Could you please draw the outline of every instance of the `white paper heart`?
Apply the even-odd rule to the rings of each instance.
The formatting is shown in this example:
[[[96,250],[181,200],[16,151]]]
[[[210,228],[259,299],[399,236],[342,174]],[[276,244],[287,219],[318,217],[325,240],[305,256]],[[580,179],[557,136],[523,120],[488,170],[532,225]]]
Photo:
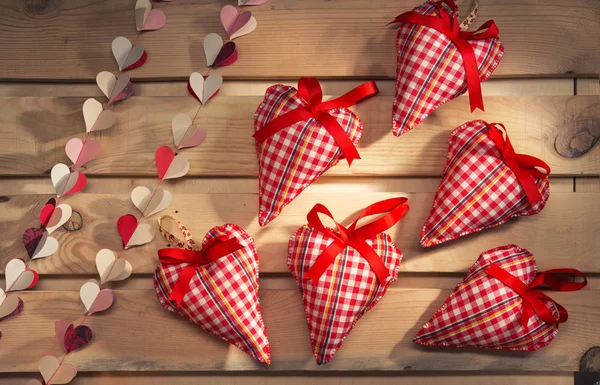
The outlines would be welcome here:
[[[58,249],[58,241],[54,238],[46,234],[39,243],[33,254],[31,258],[32,260],[44,258],[50,256],[55,253]]]
[[[133,189],[131,193],[131,199],[134,205],[147,217],[148,217],[165,209],[172,203],[172,194],[168,191],[158,188],[153,196],[152,193],[153,189],[145,186],[138,186]]]
[[[252,32],[256,29],[257,25],[257,21],[254,16],[251,16],[249,20],[245,25],[230,36],[230,39],[233,40],[238,37],[240,37],[248,34]]]
[[[79,172],[75,171],[71,173],[71,171],[67,165],[59,163],[52,168],[51,173],[51,181],[55,188],[58,197],[59,197],[69,192],[74,187],[77,182],[79,178]]]
[[[72,214],[72,209],[70,205],[66,204],[61,204],[56,206],[46,226],[46,231],[50,234],[55,230],[64,225],[68,221]]]
[[[112,45],[112,51],[118,65],[120,71],[130,66],[138,61],[142,56],[144,52],[144,48],[140,45],[132,46],[131,42],[127,38],[123,37],[118,37],[113,40]]]
[[[200,100],[202,104],[206,104],[206,102],[212,98],[222,85],[223,79],[221,75],[214,73],[210,75],[205,79],[200,73],[195,72],[190,75],[189,82],[192,89],[196,95]]]
[[[125,248],[126,249],[136,246],[143,245],[152,241],[155,236],[155,232],[153,227],[148,224],[144,223],[138,225],[128,242]]]
[[[223,45],[223,40],[217,33],[211,33],[205,36],[204,43],[204,49],[207,65],[208,67],[212,66]]]
[[[7,296],[1,288],[0,291],[0,319],[9,315],[15,311],[19,305],[19,298],[15,295]]]
[[[116,79],[115,75],[110,72],[106,71],[101,71],[103,72],[98,73],[96,77],[96,82],[98,86],[105,96],[110,99],[112,92],[116,83]]]
[[[98,298],[101,291],[100,287],[97,281],[91,279],[86,282],[81,286],[80,291],[80,298],[85,308],[88,313],[93,310],[94,304]],[[112,294],[108,299],[112,305]],[[108,290],[107,288],[103,290]]]
[[[77,372],[76,366],[73,364],[63,360],[59,361],[57,357],[51,354],[47,354],[40,359],[38,363],[39,370],[43,377],[46,385],[50,385],[67,384],[76,376]]]
[[[86,132],[98,131],[106,129],[112,126],[116,120],[116,116],[114,112],[110,110],[104,110],[102,104],[93,98],[88,98],[83,105],[83,112],[86,128]]]
[[[18,259],[13,259],[5,266],[6,292],[13,291],[19,291],[28,289],[37,278],[37,274],[31,270],[27,270],[27,266],[23,260],[16,258]]]
[[[141,32],[150,12],[152,8],[152,3],[148,0],[137,0],[135,7],[135,11],[136,29]]]
[[[179,148],[193,147],[202,143],[206,137],[206,131],[191,123],[193,122],[188,115],[182,113],[175,116],[172,121],[172,128],[175,146]]]
[[[96,256],[96,265],[101,279],[101,283],[112,281],[120,281],[129,277],[132,272],[132,267],[129,262],[122,258],[117,258],[117,255],[111,249],[101,249]]]
[[[180,153],[174,157],[172,161],[163,178],[164,179],[171,179],[178,178],[184,176],[188,173],[189,169],[189,162],[186,156]]]

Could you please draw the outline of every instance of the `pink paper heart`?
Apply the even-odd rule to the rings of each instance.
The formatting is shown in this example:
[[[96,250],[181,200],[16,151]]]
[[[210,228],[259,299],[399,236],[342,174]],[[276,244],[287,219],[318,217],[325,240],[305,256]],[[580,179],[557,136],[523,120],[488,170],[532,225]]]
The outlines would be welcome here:
[[[47,226],[48,222],[54,211],[56,204],[56,200],[53,198],[51,198],[42,209],[40,213],[40,222],[43,227]]]
[[[159,179],[162,179],[165,175],[175,156],[174,152],[170,148],[166,146],[162,146],[157,149],[155,156],[155,160],[157,168],[158,174]]]
[[[240,13],[235,7],[230,5],[227,5],[222,8],[220,17],[223,26],[225,30],[230,37],[243,27],[249,22],[252,17],[252,13],[249,11],[245,11]]]
[[[239,0],[238,5],[243,6],[260,5],[264,4],[269,0]]]
[[[166,17],[163,11],[156,9],[152,9],[148,15],[147,19],[142,29],[144,31],[149,31],[161,29],[165,25],[166,21]]]
[[[97,156],[100,150],[100,143],[93,139],[89,139],[84,143],[78,138],[72,138],[66,143],[65,150],[66,153],[69,158],[74,164],[73,168],[78,168],[82,166],[93,159]]]

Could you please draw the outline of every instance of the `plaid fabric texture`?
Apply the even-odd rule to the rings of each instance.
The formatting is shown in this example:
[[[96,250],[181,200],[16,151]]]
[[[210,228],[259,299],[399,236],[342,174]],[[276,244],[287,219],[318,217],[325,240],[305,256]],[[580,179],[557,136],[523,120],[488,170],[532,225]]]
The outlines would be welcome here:
[[[187,264],[162,264],[157,267],[154,277],[154,283],[158,299],[163,307],[189,320],[206,331],[234,345],[262,363],[270,364],[270,348],[264,323],[261,314],[258,298],[258,257],[253,239],[242,229],[236,225],[228,224],[210,229],[203,242],[203,245],[212,239],[222,235],[236,238],[244,248],[208,264],[199,267],[190,282],[189,289],[179,308],[167,299],[179,276]]]
[[[337,257],[321,277],[316,285],[310,280],[305,279],[305,275],[319,256],[332,241],[330,237],[306,225],[296,231],[289,241],[288,266],[296,280],[301,293],[313,352],[319,366],[330,361],[360,318],[380,301],[391,283],[397,279],[399,266],[402,258],[402,253],[393,243],[389,235],[382,233],[366,241],[377,253],[389,269],[390,276],[384,285],[380,285],[368,263],[354,248],[346,247]]]
[[[436,245],[465,235],[500,225],[515,217],[534,215],[544,208],[549,196],[549,179],[535,179],[543,201],[531,207],[522,188],[513,172],[503,161],[499,150],[488,134],[488,124],[480,119],[466,123],[457,128],[450,134],[448,156],[441,183],[435,196],[432,209],[422,229],[420,243],[425,247]]]
[[[293,124],[288,129],[283,129],[256,146],[259,168],[259,225],[264,226],[277,217],[283,209],[287,205],[322,174],[335,165],[344,157],[337,143],[321,123],[312,118]],[[297,90],[291,86],[275,85],[267,89],[264,100],[255,112],[255,132],[278,116],[297,108],[305,103],[297,94]],[[355,145],[359,142],[363,128],[362,124],[353,112],[345,108],[340,108],[329,111],[347,133]]]
[[[393,132],[395,136],[399,136],[411,130],[437,108],[467,91],[467,86],[462,56],[448,37],[431,28],[413,24],[401,23],[397,35],[397,71],[396,94],[393,106]],[[501,60],[504,49],[497,37],[488,39],[471,41],[479,68],[480,80],[483,82],[489,78]],[[428,1],[413,10],[425,15],[437,15],[437,10],[434,1]]]
[[[464,279],[456,287],[442,306],[419,331],[414,339],[415,343],[428,346],[469,347],[524,351],[534,351],[549,344],[558,332],[558,326],[545,323],[535,313],[529,320],[527,328],[523,327],[521,319],[523,309],[521,297],[508,286],[484,272],[492,262],[516,277],[528,286],[535,279],[537,268],[533,255],[526,250],[514,245],[508,245],[484,252],[470,269]],[[554,304],[548,302],[547,306],[556,317],[558,313]]]

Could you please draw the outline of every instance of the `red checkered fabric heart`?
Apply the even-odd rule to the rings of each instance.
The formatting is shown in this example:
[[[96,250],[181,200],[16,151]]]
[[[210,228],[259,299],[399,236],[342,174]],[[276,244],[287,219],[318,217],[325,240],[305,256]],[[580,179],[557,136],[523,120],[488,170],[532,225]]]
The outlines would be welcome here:
[[[487,272],[492,264],[515,277],[531,291],[538,286],[536,276],[537,267],[533,256],[530,252],[515,245],[507,245],[484,252],[469,270],[466,276],[456,287],[445,302],[419,331],[414,339],[415,343],[426,346],[471,347],[523,351],[534,351],[549,344],[558,333],[558,323],[565,322],[567,317],[566,310],[551,299],[541,301],[540,305],[555,322],[545,322],[535,311],[523,321],[524,306],[527,302],[513,289]],[[585,286],[585,277],[582,283],[569,282],[570,288],[550,287],[557,290],[566,291],[578,290]],[[570,272],[583,277],[582,273],[569,269],[554,271],[559,273]],[[539,285],[548,285],[547,281],[541,280]],[[554,272],[550,270],[542,275]]]
[[[315,280],[309,271],[314,267],[317,260],[334,241],[332,237],[308,224],[298,229],[289,240],[288,259],[287,263],[301,293],[310,336],[313,353],[319,365],[329,362],[340,348],[345,339],[362,316],[371,309],[381,300],[391,283],[397,279],[399,267],[402,259],[402,251],[392,243],[391,237],[385,233],[379,233],[365,240],[381,260],[388,275],[385,281],[380,282],[371,266],[358,250],[350,246],[342,246],[343,248],[319,278]],[[400,216],[401,217],[408,208],[407,204]],[[399,216],[393,223],[400,219]]]
[[[407,133],[441,105],[459,96],[467,91],[466,73],[461,53],[449,37],[432,28],[421,25],[401,22],[397,35],[397,71],[396,94],[393,106],[393,133],[397,136]],[[498,65],[504,53],[504,49],[498,38],[468,40],[473,49],[481,83],[489,78]],[[428,1],[412,10],[423,15],[438,15],[438,8],[443,2]]]
[[[311,118],[292,124],[286,129],[279,131],[261,143],[257,143],[256,147],[259,164],[259,225],[264,226],[277,217],[283,209],[287,205],[320,176],[345,157],[332,135],[327,131],[321,122]],[[255,131],[259,130],[274,119],[305,104],[295,87],[276,85],[267,89],[264,100],[257,109],[255,116]],[[337,121],[355,145],[359,142],[363,129],[362,123],[354,113],[346,108],[335,108],[329,112]]]
[[[530,216],[538,213],[545,207],[549,194],[549,185],[548,178],[538,178],[532,177],[541,195],[541,201],[531,207],[525,192],[514,171],[506,164],[501,152],[489,134],[490,125],[480,119],[462,124],[450,134],[448,155],[443,177],[434,199],[433,206],[421,232],[421,245],[427,247],[439,244],[472,233],[498,226],[518,216]]]
[[[188,263],[162,264],[157,267],[154,277],[154,283],[159,301],[164,308],[189,320],[206,331],[234,345],[262,363],[270,364],[270,347],[258,300],[258,258],[254,241],[239,225],[227,224],[210,229],[203,242],[203,247],[216,238],[222,236],[238,241],[242,248],[230,254],[197,268],[189,283],[189,288],[179,307],[172,301],[168,300],[178,279]]]

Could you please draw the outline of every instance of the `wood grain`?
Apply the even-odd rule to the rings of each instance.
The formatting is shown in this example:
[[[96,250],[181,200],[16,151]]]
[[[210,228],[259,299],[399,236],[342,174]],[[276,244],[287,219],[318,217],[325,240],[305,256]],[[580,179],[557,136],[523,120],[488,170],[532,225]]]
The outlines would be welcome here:
[[[576,83],[576,95],[600,95],[600,77],[596,77],[594,78],[587,78],[575,79]]]
[[[551,166],[554,175],[600,175],[600,148],[594,148],[578,159],[570,159],[557,154],[555,146],[556,138],[570,133],[571,122],[600,119],[600,100],[595,96],[515,97],[491,97],[486,99],[486,112],[469,113],[468,98],[462,97],[442,107],[409,134],[396,139],[391,132],[391,120],[392,97],[380,96],[362,103],[355,108],[365,127],[363,137],[358,147],[362,158],[350,168],[342,162],[328,171],[327,175],[441,176],[446,156],[448,133],[461,124],[472,119],[502,122],[507,126],[516,151],[542,158]],[[0,141],[5,144],[0,149],[0,175],[45,175],[56,162],[68,162],[63,146],[72,137],[82,137],[85,130],[81,112],[82,98],[26,97],[0,98]],[[116,126],[92,135],[102,143],[99,156],[87,165],[86,175],[155,175],[154,154],[156,147],[172,143],[171,120],[178,113],[194,114],[198,104],[192,97],[134,97],[114,108],[117,114]],[[257,172],[255,145],[252,139],[254,113],[262,97],[224,96],[212,100],[208,108],[201,110],[197,123],[207,130],[209,136],[200,147],[185,151],[191,163],[189,175],[204,176],[216,175],[239,176],[255,176]]]
[[[538,215],[515,220],[493,229],[432,248],[424,249],[418,243],[421,228],[431,208],[434,193],[373,192],[361,193],[349,191],[311,193],[310,188],[287,207],[271,225],[259,229],[257,222],[257,197],[255,193],[218,193],[174,194],[173,205],[162,213],[173,215],[188,225],[198,239],[202,238],[207,230],[222,223],[236,223],[244,228],[255,238],[260,258],[261,272],[287,273],[286,259],[288,239],[292,233],[306,221],[306,215],[315,203],[324,203],[334,214],[335,218],[347,224],[352,221],[358,211],[376,201],[402,195],[408,196],[411,210],[389,233],[404,253],[404,259],[400,269],[404,272],[465,272],[482,251],[505,244],[514,243],[526,248],[537,256],[540,269],[572,267],[588,272],[600,272],[600,263],[596,252],[600,247],[600,238],[596,237],[600,207],[597,193],[569,193],[553,192],[546,208]],[[115,226],[117,218],[128,212],[137,213],[130,202],[128,194],[93,194],[83,193],[68,199],[69,204],[84,216],[84,224],[80,231],[68,233],[62,229],[53,234],[59,241],[59,251],[50,258],[34,261],[31,266],[41,274],[95,274],[94,262],[97,251],[101,248],[120,249],[120,240]],[[4,214],[0,224],[0,232],[4,235],[0,245],[3,249],[0,261],[2,268],[11,258],[25,258],[21,235],[24,229],[37,224],[35,215],[49,197],[41,195],[6,196],[0,207]],[[157,250],[168,245],[158,234],[152,244],[126,251],[125,256],[132,264],[136,273],[152,273],[157,263]],[[156,218],[149,218],[148,222],[154,225]]]
[[[314,0],[279,0],[251,9],[259,23],[255,32],[238,40],[240,57],[235,65],[222,69],[222,74],[230,78],[296,78],[301,76],[395,78],[395,26],[385,26],[397,15],[419,4],[413,0],[374,0],[367,3],[361,0],[346,0],[342,2]],[[0,34],[3,38],[0,54],[0,79],[16,79],[91,80],[102,70],[116,71],[116,65],[111,53],[111,41],[119,35],[135,40],[134,16],[134,2],[129,0],[71,0],[33,1],[7,0],[0,5]],[[496,22],[507,53],[495,74],[507,76],[570,75],[599,74],[600,42],[596,37],[600,31],[600,4],[595,0],[573,0],[567,4],[561,0],[548,0],[542,8],[537,0],[530,0],[508,3],[501,0],[481,1],[478,25],[492,17]],[[191,3],[182,1],[155,5],[166,13],[167,23],[163,30],[143,34],[139,40],[148,51],[148,63],[132,73],[135,79],[181,79],[204,67],[203,39],[210,31],[223,34],[218,15],[224,1],[205,0]]]
[[[569,321],[563,325],[552,344],[534,353],[512,353],[477,350],[427,349],[414,345],[411,340],[418,330],[449,295],[450,291],[434,289],[390,289],[379,304],[359,322],[333,360],[321,370],[384,371],[487,370],[504,371],[573,371],[577,369],[581,355],[590,347],[600,343],[600,327],[596,321],[600,314],[600,304],[596,299],[599,293],[590,289],[574,293],[551,293],[552,297],[569,310]],[[267,370],[238,349],[207,334],[197,327],[160,307],[153,290],[118,291],[118,303],[108,313],[93,315],[85,323],[97,332],[90,346],[69,356],[69,360],[77,365],[80,372],[97,371],[246,371]],[[77,292],[19,292],[27,306],[22,316],[2,322],[3,339],[0,354],[0,372],[36,372],[38,356],[47,351],[60,354],[54,333],[54,319],[80,320],[83,312]],[[312,355],[299,292],[295,290],[263,290],[260,294],[261,306],[269,337],[273,358],[269,371],[309,371],[318,369]]]

